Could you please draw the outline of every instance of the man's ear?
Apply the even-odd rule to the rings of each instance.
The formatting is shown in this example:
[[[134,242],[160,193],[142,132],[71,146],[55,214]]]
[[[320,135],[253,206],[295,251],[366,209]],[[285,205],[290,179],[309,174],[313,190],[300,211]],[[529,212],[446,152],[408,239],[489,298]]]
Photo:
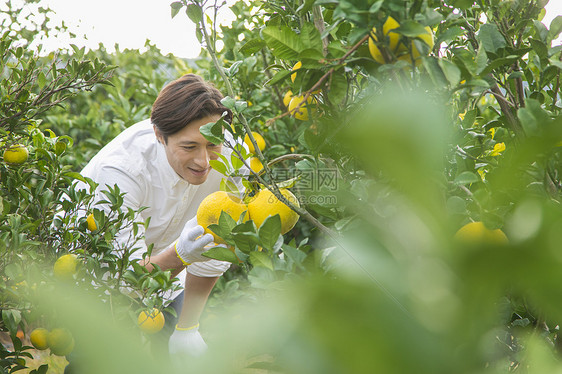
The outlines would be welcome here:
[[[154,125],[153,126],[153,130],[154,128],[155,135],[159,143],[164,144],[165,144],[164,137],[159,129]]]

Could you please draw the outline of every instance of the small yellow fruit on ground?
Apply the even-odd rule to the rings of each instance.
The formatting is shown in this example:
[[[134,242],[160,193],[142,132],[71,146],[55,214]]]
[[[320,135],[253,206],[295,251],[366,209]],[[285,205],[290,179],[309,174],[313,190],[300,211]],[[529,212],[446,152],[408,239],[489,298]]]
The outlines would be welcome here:
[[[197,218],[197,223],[205,229],[205,233],[209,233],[213,235],[215,244],[225,244],[224,240],[210,230],[208,226],[212,224],[218,224],[222,210],[237,222],[243,212],[247,212],[247,206],[237,197],[224,191],[217,191],[204,198],[199,206],[196,214]],[[248,220],[247,213],[244,218],[244,222]]]
[[[30,341],[33,346],[37,349],[40,350],[44,350],[48,348],[49,347],[47,339],[49,332],[46,328],[36,328],[31,332],[30,337]]]
[[[314,112],[312,108],[310,108],[314,102],[313,96],[309,96],[307,100],[306,99],[307,103],[302,105],[297,109],[300,103],[304,101],[304,96],[299,95],[297,96],[293,96],[289,104],[288,109],[292,116],[300,120],[309,120],[309,107],[312,113]]]
[[[249,163],[251,170],[255,172],[255,173],[259,173],[264,167],[259,158],[255,157],[251,157]]]
[[[15,165],[24,163],[28,159],[29,153],[26,147],[20,144],[17,144],[10,147],[4,151],[3,156],[4,161]]]
[[[252,136],[253,136],[260,151],[264,151],[266,144],[264,139],[260,134],[256,132],[252,132]],[[248,146],[250,154],[251,153],[255,153],[255,149],[248,135],[249,134],[246,134],[244,139],[244,143]]]
[[[500,229],[489,230],[482,222],[478,221],[476,222],[472,222],[465,225],[458,230],[455,235],[455,239],[465,244],[472,245],[504,245],[508,244],[508,239],[504,232]]]
[[[286,106],[284,107],[288,107],[291,100],[293,96],[293,94],[291,90],[290,90],[284,95],[283,100],[283,104]]]
[[[97,229],[96,221],[95,221],[93,213],[92,213],[87,216],[87,226],[88,230],[92,231],[96,231]]]
[[[295,225],[299,219],[299,215],[282,202],[268,189],[264,189],[259,191],[257,195],[248,203],[248,210],[250,218],[258,228],[263,224],[267,217],[279,214],[281,221],[281,233],[284,234],[291,230]],[[296,206],[300,206],[297,198],[287,189],[281,187],[280,191],[284,197]]]
[[[67,280],[71,279],[76,272],[78,261],[78,257],[74,254],[67,254],[62,256],[57,259],[54,265],[54,275],[58,278],[62,280]]]
[[[147,333],[151,334],[159,332],[164,326],[165,322],[165,318],[163,314],[160,310],[154,308],[149,314],[147,311],[143,311],[138,315],[137,323],[141,330]]]
[[[55,328],[48,333],[47,338],[48,345],[50,349],[52,354],[59,356],[65,356],[69,354],[73,351],[75,343],[72,334],[65,328]]]
[[[299,61],[293,66],[294,67],[290,70],[294,71],[300,69],[302,67],[302,63],[303,62]],[[291,81],[294,82],[296,80],[297,72],[291,74]]]

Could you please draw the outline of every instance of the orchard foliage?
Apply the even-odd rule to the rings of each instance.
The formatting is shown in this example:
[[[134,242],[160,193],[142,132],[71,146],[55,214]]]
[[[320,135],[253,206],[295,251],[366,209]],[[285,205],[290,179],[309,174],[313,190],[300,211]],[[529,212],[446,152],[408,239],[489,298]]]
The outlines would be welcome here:
[[[278,216],[269,218],[258,229],[251,221],[237,222],[225,214],[213,228],[234,250],[216,248],[206,255],[234,263],[216,287],[201,325],[205,337],[215,350],[206,357],[188,362],[195,372],[229,373],[253,368],[290,373],[454,372],[509,371],[540,373],[560,370],[558,325],[562,319],[560,235],[562,172],[560,156],[562,136],[560,85],[562,46],[553,44],[562,30],[562,16],[543,24],[545,0],[478,1],[388,0],[239,1],[228,5],[235,18],[230,25],[218,25],[216,15],[227,5],[214,2],[181,0],[171,3],[171,17],[184,10],[196,27],[203,50],[195,62],[162,55],[150,44],[145,51],[87,51],[77,48],[43,56],[26,47],[46,26],[18,28],[13,8],[11,25],[2,24],[0,101],[2,149],[14,144],[26,144],[31,156],[23,165],[1,164],[1,328],[10,334],[11,343],[0,350],[0,367],[5,373],[22,369],[31,351],[16,334],[35,326],[57,327],[65,320],[77,338],[77,347],[90,353],[91,372],[173,371],[175,363],[155,363],[145,355],[133,322],[141,309],[164,308],[161,295],[173,288],[169,272],[148,272],[130,257],[136,245],[114,248],[114,235],[122,226],[147,224],[134,221],[135,212],[122,210],[122,195],[117,188],[106,191],[113,216],[91,203],[91,195],[72,186],[79,170],[97,150],[128,126],[149,116],[151,103],[166,82],[193,71],[214,82],[227,97],[222,102],[236,114],[232,127],[221,120],[202,127],[202,134],[215,144],[224,141],[224,130],[243,140],[247,134],[264,169],[250,174],[244,184],[247,203],[266,185],[283,202],[280,190],[289,186],[301,204],[287,204],[301,215],[296,227],[283,236]],[[506,245],[460,243],[452,238],[459,228],[470,221],[481,221],[490,229],[501,228],[510,240]],[[64,253],[77,253],[81,265],[69,284],[53,280],[52,263]],[[248,163],[248,149],[232,146],[237,157],[212,164],[226,176],[237,175]],[[260,150],[251,132],[261,133],[267,146]],[[86,215],[93,214],[98,230],[88,231]],[[382,52],[382,60],[371,55],[369,40]],[[389,32],[384,25],[391,16],[398,25]],[[109,366],[120,357],[135,357],[120,365]],[[91,327],[111,320],[106,330]],[[225,181],[223,190],[235,188]]]

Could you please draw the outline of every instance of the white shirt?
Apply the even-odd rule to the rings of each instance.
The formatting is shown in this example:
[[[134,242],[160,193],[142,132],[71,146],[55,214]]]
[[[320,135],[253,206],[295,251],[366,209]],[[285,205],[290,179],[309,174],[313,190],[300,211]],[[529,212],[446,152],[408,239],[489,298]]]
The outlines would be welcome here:
[[[129,127],[99,151],[90,161],[80,173],[84,176],[92,179],[99,185],[95,193],[95,201],[107,199],[100,191],[107,189],[106,185],[113,187],[116,183],[124,197],[123,209],[131,208],[135,210],[145,207],[136,221],[143,222],[150,217],[150,221],[146,231],[141,224],[137,235],[145,237],[136,243],[135,247],[141,247],[131,257],[139,260],[147,250],[147,244],[154,244],[152,254],[156,255],[168,248],[177,240],[186,222],[195,216],[198,206],[207,195],[218,190],[223,175],[211,168],[207,179],[202,185],[192,185],[180,177],[169,164],[165,152],[164,146],[157,141],[151,121],[147,119]],[[221,275],[231,264],[214,260],[201,263],[195,263],[189,266],[189,272],[196,275],[207,276]],[[116,245],[122,245],[132,238],[132,227],[128,227],[119,232],[116,239]],[[223,146],[221,152],[229,161],[232,150]],[[185,270],[177,276],[183,287],[185,278]],[[98,205],[98,208],[107,210],[107,207]],[[181,290],[170,296],[175,297]]]

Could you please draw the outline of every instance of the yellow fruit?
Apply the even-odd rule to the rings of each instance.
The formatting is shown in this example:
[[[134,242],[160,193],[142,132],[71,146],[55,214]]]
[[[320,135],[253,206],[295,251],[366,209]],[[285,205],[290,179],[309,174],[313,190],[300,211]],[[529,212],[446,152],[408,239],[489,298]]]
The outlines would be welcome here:
[[[284,107],[288,107],[291,100],[293,96],[292,91],[290,90],[284,95],[283,100],[283,104],[286,106]]]
[[[31,344],[37,349],[40,350],[44,350],[48,348],[48,344],[47,337],[49,333],[48,329],[42,328],[36,328],[31,332],[30,337]]]
[[[88,230],[92,231],[96,231],[97,229],[96,220],[95,222],[94,216],[93,214],[89,214],[87,217],[87,226]]]
[[[391,31],[401,26],[396,20],[389,16],[383,26],[383,33],[385,37],[385,41],[383,41],[387,51],[396,56],[398,60],[403,60],[412,62],[412,57],[417,66],[421,61],[421,53],[413,42],[411,42],[411,56],[407,47],[402,43],[400,43],[401,35]],[[368,42],[369,50],[373,59],[381,64],[387,63],[386,62],[381,51],[377,45],[376,28],[373,28],[371,35]],[[416,36],[431,48],[434,46],[433,30],[428,26],[425,27],[426,32]]]
[[[25,162],[28,158],[29,153],[26,147],[20,144],[11,146],[3,152],[3,160],[11,164],[21,164]]]
[[[290,70],[294,71],[300,69],[302,67],[302,63],[303,62],[299,61],[293,66],[294,67]],[[292,74],[291,75],[291,81],[294,82],[296,78],[297,74],[297,72],[296,72]]]
[[[197,211],[197,222],[205,229],[205,233],[209,233],[213,235],[215,244],[223,244],[226,242],[207,227],[212,224],[218,224],[222,210],[237,222],[243,212],[247,211],[247,207],[240,199],[233,195],[223,191],[217,191],[207,196],[200,204]],[[244,221],[248,220],[247,214],[246,216],[245,214]]]
[[[74,348],[75,343],[72,335],[67,329],[63,328],[55,328],[48,333],[47,338],[47,342],[52,354],[59,356],[65,356],[71,353]]]
[[[291,230],[297,222],[299,218],[298,214],[292,210],[282,202],[268,189],[263,189],[248,203],[248,211],[250,218],[258,228],[263,224],[267,217],[279,214],[281,221],[281,233],[284,234]],[[283,196],[292,203],[297,206],[300,206],[298,200],[288,189],[281,188],[280,190]]]
[[[400,34],[390,31],[401,26],[393,17],[389,16],[383,25],[383,35],[385,36],[385,40],[388,36],[388,46],[389,50],[394,52],[399,42],[400,38]],[[376,28],[373,28],[371,34],[371,38],[369,38],[368,44],[371,55],[378,63],[384,64],[385,60],[380,50],[376,44],[378,40],[376,36]]]
[[[417,67],[421,62],[421,53],[416,46],[416,45],[412,40],[411,44],[411,55],[407,48],[402,44],[398,49],[397,54],[399,60],[405,60],[411,63],[413,59]],[[434,45],[434,38],[432,29],[428,26],[425,27],[426,32],[417,36],[419,38],[432,49]]]
[[[150,315],[147,311],[143,311],[138,315],[137,323],[141,330],[147,333],[151,334],[159,332],[164,326],[165,322],[165,318],[162,312],[155,308],[150,312]]]
[[[62,280],[68,280],[72,278],[76,271],[78,260],[77,256],[73,254],[67,254],[62,256],[57,259],[54,265],[54,275],[58,278]]]
[[[251,157],[253,158],[250,158],[249,164],[252,171],[256,172],[254,173],[259,173],[264,167],[260,160],[256,157]]]
[[[266,144],[264,139],[260,134],[256,132],[252,132],[252,134],[257,144],[258,148],[262,151],[265,149]],[[244,140],[245,144],[248,145],[249,151],[251,153],[255,153],[255,149],[248,135],[249,134],[246,134]]]
[[[464,244],[473,245],[504,245],[508,243],[508,239],[504,232],[500,229],[489,230],[483,223],[479,221],[476,222],[472,222],[465,225],[458,230],[455,235],[455,239]]]
[[[296,109],[304,99],[304,97],[300,95],[293,97],[290,102],[288,107],[288,111],[296,118],[300,120],[309,120],[309,108],[315,101],[312,96],[309,96],[307,100],[307,104],[303,104],[300,108]],[[311,111],[312,113],[312,108]]]

